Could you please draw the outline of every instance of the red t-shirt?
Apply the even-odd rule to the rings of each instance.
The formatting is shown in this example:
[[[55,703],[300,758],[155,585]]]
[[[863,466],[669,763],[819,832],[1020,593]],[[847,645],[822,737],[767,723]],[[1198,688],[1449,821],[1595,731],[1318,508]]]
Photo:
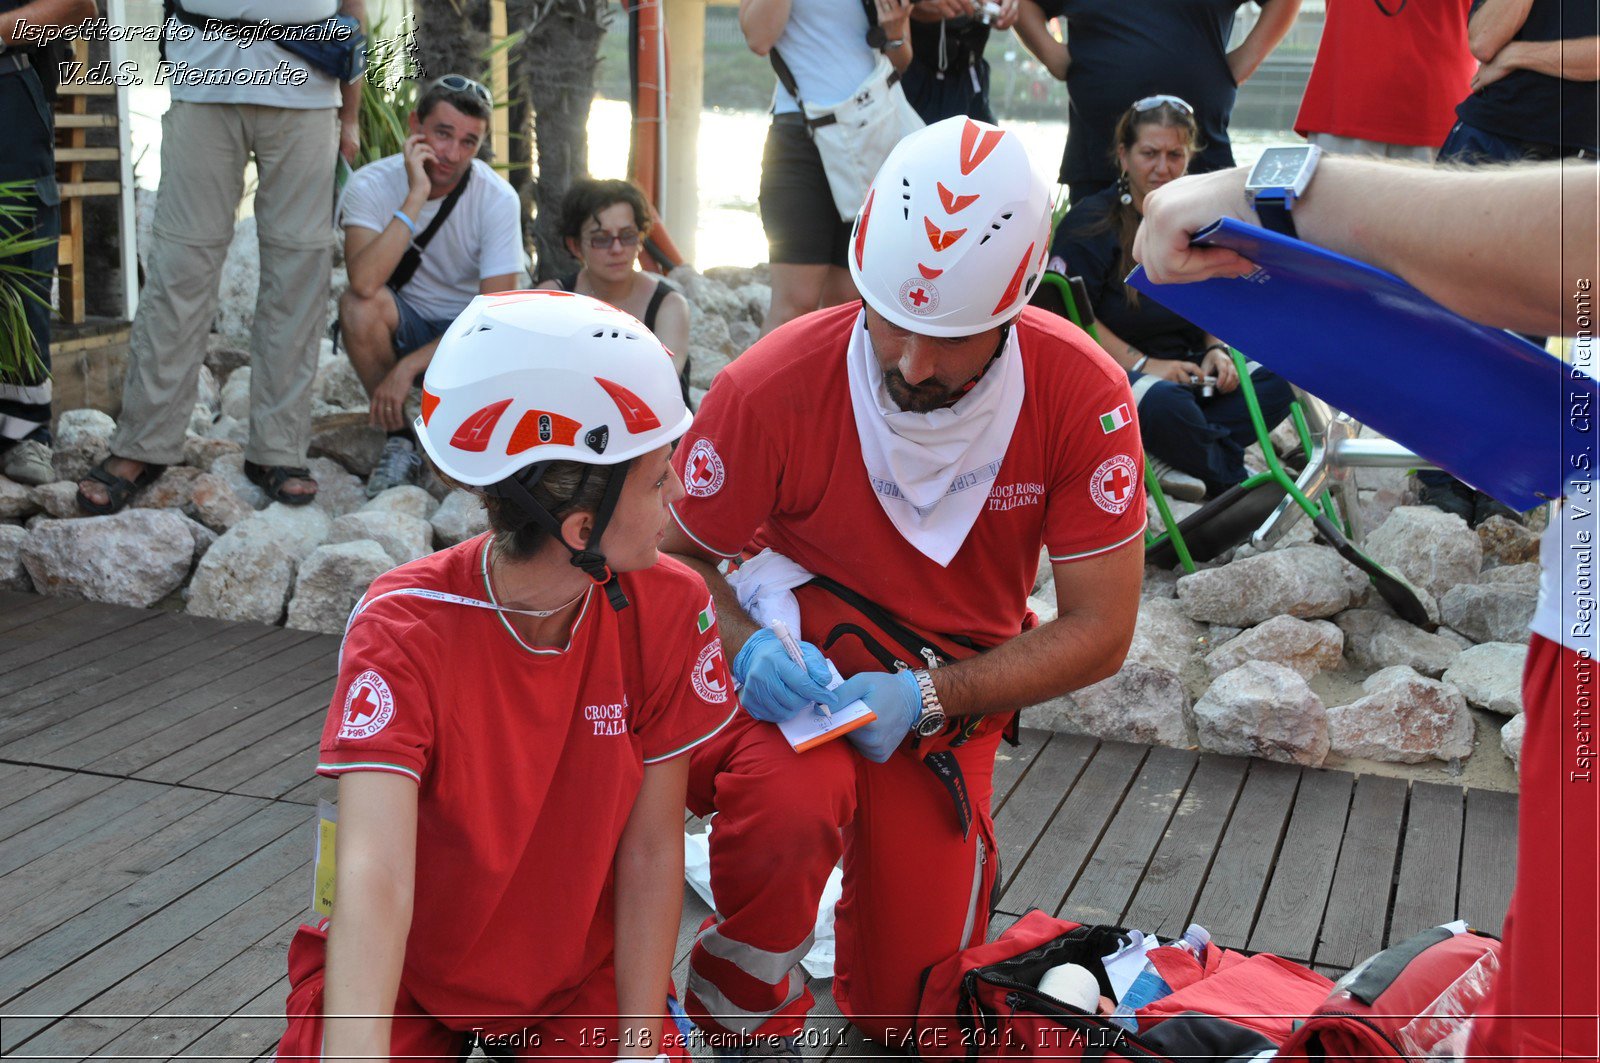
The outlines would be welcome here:
[[[1470,0],[1410,0],[1396,16],[1385,15],[1374,0],[1328,0],[1320,46],[1294,127],[1301,136],[1314,132],[1402,145],[1439,147],[1455,122],[1455,107],[1468,95],[1470,79],[1477,65],[1468,48],[1467,26]],[[1402,7],[1400,0],[1385,0],[1390,11]]]
[[[343,641],[339,681],[323,734],[318,772],[330,776],[361,770],[393,772],[419,781],[415,900],[402,980],[432,1015],[538,1015],[558,1012],[613,951],[612,865],[619,840],[641,785],[644,765],[676,757],[718,732],[738,707],[702,577],[673,559],[620,577],[631,606],[618,613],[591,589],[565,650],[529,650],[492,610],[394,591],[409,587],[492,602],[484,571],[489,536],[481,536],[396,569],[375,580]],[[446,1019],[450,1025],[468,1029],[468,1020]]]
[[[1106,552],[1143,535],[1142,451],[1126,373],[1082,332],[1060,317],[1029,307],[1017,324],[1026,390],[1018,421],[983,510],[948,567],[942,567],[908,544],[886,516],[870,483],[854,422],[845,353],[861,304],[851,303],[806,316],[765,337],[719,374],[674,458],[689,491],[673,513],[686,534],[724,557],[771,547],[811,572],[834,579],[880,605],[906,625],[926,633],[965,635],[984,647],[1003,643],[1033,623],[1026,603],[1045,544],[1053,561],[1065,562]],[[801,615],[806,638],[817,639],[827,620],[806,605]],[[1120,427],[1102,426],[1104,414]]]

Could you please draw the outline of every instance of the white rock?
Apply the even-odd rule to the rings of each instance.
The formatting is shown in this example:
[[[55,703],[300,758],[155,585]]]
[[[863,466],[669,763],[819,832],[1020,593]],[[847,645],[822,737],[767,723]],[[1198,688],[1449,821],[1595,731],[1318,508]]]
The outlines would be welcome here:
[[[202,364],[198,372],[196,406],[206,410],[213,416],[220,412],[221,390],[217,377],[209,366]]]
[[[1055,602],[1031,594],[1027,599],[1027,605],[1037,616],[1041,624],[1050,622],[1058,617],[1058,610]]]
[[[1159,598],[1176,599],[1176,587],[1180,572],[1173,570],[1166,570],[1148,564],[1145,568],[1141,594],[1142,598]]]
[[[0,524],[0,590],[31,592],[35,588],[22,560],[20,551],[30,532],[19,525]]]
[[[692,319],[714,317],[727,321],[743,315],[745,311],[745,304],[728,286],[717,280],[699,273],[689,266],[680,266],[669,273],[669,279],[681,289],[696,312],[691,315]]]
[[[220,415],[241,422],[248,422],[250,413],[251,367],[247,365],[234,370],[228,377],[220,392]]]
[[[751,323],[759,326],[764,320],[770,305],[772,291],[768,285],[751,282],[735,288],[734,293],[743,303],[746,315]]]
[[[1465,759],[1472,753],[1475,728],[1465,698],[1451,685],[1424,677],[1406,666],[1396,666],[1375,673],[1362,685],[1366,695],[1354,702],[1328,709],[1328,729],[1332,750],[1342,755],[1398,763],[1418,763],[1430,759],[1446,761]]]
[[[309,444],[308,453],[314,457],[325,457],[334,460],[344,469],[359,476],[369,476],[382,453],[386,437],[382,430],[361,424],[341,424],[331,428],[314,429]]]
[[[1375,561],[1402,574],[1412,583],[1438,597],[1456,585],[1476,583],[1482,564],[1482,545],[1478,537],[1461,518],[1430,506],[1406,506],[1397,508],[1382,525],[1367,536],[1364,549]]]
[[[1536,607],[1536,593],[1523,586],[1490,583],[1486,584],[1466,584],[1452,588],[1444,594],[1440,602],[1441,618],[1449,627],[1475,642],[1525,642],[1528,637],[1528,626]]]
[[[196,479],[204,474],[202,470],[188,466],[178,465],[170,467],[152,484],[137,494],[131,504],[138,508],[163,509],[180,509],[188,507]]]
[[[1314,767],[1322,765],[1329,748],[1327,712],[1321,700],[1298,673],[1282,665],[1266,662],[1250,662],[1218,678],[1194,706],[1193,711],[1200,747],[1214,752],[1250,756]]]
[[[239,367],[250,363],[250,354],[248,337],[241,340],[231,339],[213,331],[207,338],[207,353],[205,357],[205,365],[212,370],[218,380],[225,379],[228,374]]]
[[[319,486],[314,507],[324,511],[332,518],[360,509],[367,502],[364,483],[331,458],[315,457],[308,460],[308,466]]]
[[[392,564],[403,564],[432,552],[432,528],[427,521],[409,514],[385,510],[369,511],[364,510],[342,515],[333,521],[325,541],[330,544],[367,540],[376,541],[392,559]]]
[[[202,434],[186,436],[184,451],[184,464],[204,470],[210,470],[212,466],[219,458],[232,454],[241,454],[243,448],[241,444],[229,440],[213,439]]]
[[[1428,677],[1440,677],[1459,654],[1472,643],[1445,628],[1435,633],[1426,632],[1388,613],[1375,609],[1359,609],[1341,613],[1333,619],[1345,635],[1345,656],[1356,667],[1373,670],[1405,665]]]
[[[202,434],[214,439],[223,440],[237,444],[242,448],[249,440],[249,427],[248,420],[242,420],[225,414],[220,416],[203,430]]]
[[[225,477],[212,473],[202,473],[194,479],[190,487],[190,507],[198,519],[207,527],[218,532],[224,532],[253,514],[255,510],[244,499],[240,498],[234,487]]]
[[[1510,716],[1523,712],[1521,693],[1523,672],[1529,648],[1521,644],[1490,642],[1468,648],[1458,656],[1443,676],[1443,681],[1457,687],[1470,704],[1501,715]]]
[[[252,215],[238,221],[221,271],[216,331],[236,345],[249,347],[260,280],[260,262],[256,218]]]
[[[239,500],[254,510],[263,509],[269,501],[264,492],[246,477],[243,471],[244,458],[241,450],[231,450],[216,458],[207,469],[211,474],[221,479]]]
[[[1541,567],[1538,561],[1529,561],[1501,565],[1485,571],[1481,577],[1479,583],[1517,587],[1537,593]],[[1497,517],[1491,519],[1505,519]]]
[[[230,535],[258,538],[268,538],[282,546],[285,551],[297,561],[306,557],[326,539],[331,525],[329,517],[314,506],[291,506],[281,503],[274,503],[229,530]]]
[[[1475,530],[1483,548],[1486,563],[1492,561],[1500,565],[1514,565],[1536,561],[1539,553],[1539,534],[1526,525],[1497,514],[1486,519]]]
[[[35,586],[43,594],[82,597],[97,601],[140,607],[153,605],[181,586],[191,567],[197,545],[186,518],[174,511],[129,509],[117,514],[73,520],[43,519],[34,526],[22,548],[22,559]]]
[[[351,611],[374,579],[392,567],[392,561],[383,547],[371,540],[357,540],[320,546],[299,567],[293,598],[288,608],[287,627],[336,634],[342,633]]]
[[[327,531],[328,518],[313,507],[290,508],[276,503],[268,509],[247,518],[222,535],[201,560],[189,588],[187,611],[200,615],[273,624],[281,619],[298,560],[313,551]]]
[[[33,488],[34,496],[48,517],[67,519],[84,515],[78,508],[76,500],[78,488],[76,482],[64,481],[53,482]]]
[[[374,512],[382,511],[401,513],[427,520],[440,506],[421,486],[407,484],[390,488],[364,504],[361,511]]]
[[[326,405],[348,411],[367,411],[370,406],[370,401],[360,380],[348,358],[343,355],[328,354],[320,358],[313,388],[314,398]]]
[[[1207,629],[1184,614],[1177,600],[1163,598],[1141,599],[1134,632],[1126,659],[1127,663],[1136,663],[1177,675],[1182,673],[1190,658],[1204,651]]]
[[[1089,734],[1104,739],[1180,747],[1192,744],[1185,716],[1189,699],[1181,681],[1173,673],[1137,663],[1127,663],[1115,676],[1030,709],[1024,718],[1029,726],[1070,733]]]
[[[111,438],[116,428],[114,420],[100,410],[78,409],[61,414],[54,435],[52,464],[58,479],[76,483],[86,477],[90,469],[109,455]]]
[[[717,373],[731,363],[731,357],[724,352],[707,347],[690,345],[690,378],[692,387],[708,391]]]
[[[487,515],[480,497],[468,491],[457,489],[447,496],[429,520],[434,530],[436,543],[441,547],[453,546],[488,530]]]
[[[1347,563],[1330,547],[1308,546],[1278,550],[1178,578],[1177,595],[1185,613],[1194,620],[1249,628],[1281,613],[1304,619],[1332,616],[1346,608],[1351,600],[1351,585],[1346,573]]]
[[[25,518],[39,511],[42,507],[34,488],[7,478],[0,475],[0,519],[13,520]]]
[[[1500,729],[1502,750],[1520,772],[1520,759],[1526,726],[1526,714],[1519,713],[1506,722]]]
[[[1336,668],[1340,665],[1344,646],[1344,635],[1337,626],[1325,620],[1304,621],[1288,616],[1278,616],[1248,630],[1214,650],[1206,658],[1205,663],[1210,676],[1216,678],[1252,660],[1270,661],[1287,666],[1308,680],[1321,671]]]

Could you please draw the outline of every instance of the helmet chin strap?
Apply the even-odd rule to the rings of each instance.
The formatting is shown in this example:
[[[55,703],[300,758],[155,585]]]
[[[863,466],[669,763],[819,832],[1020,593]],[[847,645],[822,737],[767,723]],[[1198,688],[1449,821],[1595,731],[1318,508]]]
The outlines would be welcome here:
[[[573,548],[563,537],[560,521],[532,496],[531,491],[542,479],[548,467],[548,462],[530,466],[500,482],[484,488],[485,492],[511,502],[524,518],[518,528],[535,522],[572,554],[570,562],[604,590],[613,609],[619,611],[630,604],[600,548],[600,540],[614,512],[632,462],[628,460],[611,466],[612,472],[594,518],[594,525],[585,549]],[[576,493],[580,495],[595,466],[587,466]]]

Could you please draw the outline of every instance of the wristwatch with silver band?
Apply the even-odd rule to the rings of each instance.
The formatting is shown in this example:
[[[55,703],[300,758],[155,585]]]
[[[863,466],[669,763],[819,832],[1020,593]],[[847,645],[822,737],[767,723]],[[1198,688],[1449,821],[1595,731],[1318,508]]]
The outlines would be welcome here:
[[[912,675],[918,686],[921,697],[922,712],[911,729],[920,737],[932,737],[944,729],[948,719],[933,683],[930,672],[925,669],[912,670]]]

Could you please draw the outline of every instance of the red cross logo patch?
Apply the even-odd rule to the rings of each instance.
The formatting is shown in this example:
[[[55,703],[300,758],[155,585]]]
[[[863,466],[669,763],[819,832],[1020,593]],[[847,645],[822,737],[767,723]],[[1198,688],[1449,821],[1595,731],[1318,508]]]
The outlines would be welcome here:
[[[349,686],[339,732],[340,739],[361,740],[374,736],[387,726],[394,714],[394,703],[391,691],[386,682],[376,671],[368,669],[356,677]]]
[[[684,477],[686,490],[689,495],[697,497],[708,497],[717,493],[723,485],[726,474],[723,462],[709,439],[701,438],[694,443],[686,460]]]
[[[727,701],[729,684],[726,672],[726,663],[719,638],[714,637],[699,653],[691,678],[693,688],[701,699],[708,703],[719,704]]]
[[[1097,506],[1108,513],[1119,515],[1125,511],[1135,496],[1138,481],[1137,466],[1130,456],[1119,454],[1108,459],[1099,466],[1091,476],[1089,486],[1091,497]]]
[[[899,290],[899,300],[904,309],[915,315],[922,316],[931,314],[937,310],[940,302],[940,294],[937,288],[926,279],[920,277],[907,280]]]

